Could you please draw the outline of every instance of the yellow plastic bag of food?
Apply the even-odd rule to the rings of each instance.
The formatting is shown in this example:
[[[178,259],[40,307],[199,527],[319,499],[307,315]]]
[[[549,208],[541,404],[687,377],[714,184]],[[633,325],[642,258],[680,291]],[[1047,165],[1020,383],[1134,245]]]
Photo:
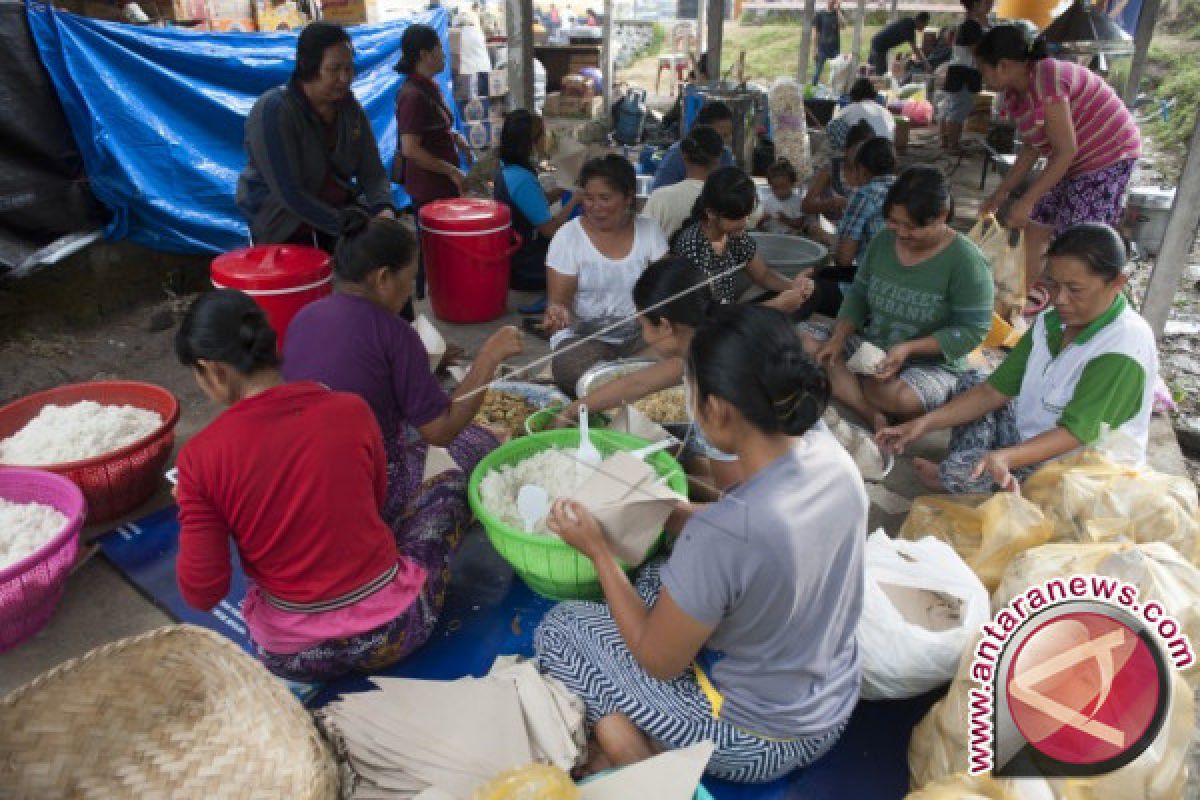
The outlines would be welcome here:
[[[1045,780],[1055,800],[1114,800],[1118,798],[1138,798],[1142,800],[1180,800],[1188,775],[1187,766],[1195,719],[1193,691],[1179,672],[1172,672],[1171,695],[1167,719],[1155,742],[1136,759],[1124,767],[1106,775],[1086,778],[1053,778]],[[976,685],[968,679],[971,655],[969,650],[946,697],[937,703],[914,729],[909,746],[910,783],[914,790],[922,789],[936,781],[967,770],[968,750],[969,690]],[[1011,797],[984,793],[984,797]],[[952,797],[948,794],[935,794],[930,797]]]
[[[503,772],[472,793],[471,800],[578,800],[581,794],[567,773],[552,765],[532,764],[522,768]]]
[[[1116,577],[1138,587],[1140,600],[1158,600],[1190,635],[1200,621],[1200,572],[1166,545],[1155,543],[1144,545],[1054,543],[1025,551],[1014,559],[993,596],[992,608],[995,612],[1031,586],[1070,574],[1098,574]],[[1046,780],[1057,800],[1111,800],[1115,798],[1142,798],[1146,800],[1176,800],[1182,796],[1195,725],[1193,688],[1200,680],[1200,670],[1192,668],[1182,673],[1173,671],[1168,719],[1155,742],[1133,762],[1110,774],[1092,778]],[[917,790],[948,776],[968,771],[969,690],[978,685],[969,678],[978,636],[960,662],[958,672],[948,692],[915,727],[908,747],[911,786]]]
[[[1161,542],[1138,544],[1109,542],[1097,544],[1051,543],[1024,552],[1014,558],[992,597],[992,608],[997,611],[1030,587],[1064,576],[1093,574],[1111,577],[1138,588],[1138,603],[1158,602],[1167,614],[1177,621],[1182,632],[1195,647],[1200,641],[1200,569],[1182,557],[1173,547]],[[1184,678],[1200,689],[1200,669],[1193,668],[1183,672]]]
[[[1050,539],[1052,527],[1041,510],[1020,496],[1012,493],[999,493],[992,495],[923,496],[916,499],[899,534],[903,539],[918,540],[926,536],[933,536],[950,544],[979,577],[990,593],[995,589],[1010,561],[1020,552],[1042,544]]]
[[[995,216],[990,214],[979,219],[969,232],[968,237],[974,242],[991,266],[995,287],[995,308],[1005,317],[1011,310],[1023,308],[1026,300],[1024,235],[1020,232],[1014,232],[1000,225]]]
[[[1053,525],[1055,540],[1086,542],[1167,542],[1194,564],[1200,564],[1200,505],[1195,484],[1187,477],[1164,474],[1143,466],[1125,466],[1092,449],[1086,449],[1041,468],[1027,479],[1022,490],[1025,497],[1042,509]]]

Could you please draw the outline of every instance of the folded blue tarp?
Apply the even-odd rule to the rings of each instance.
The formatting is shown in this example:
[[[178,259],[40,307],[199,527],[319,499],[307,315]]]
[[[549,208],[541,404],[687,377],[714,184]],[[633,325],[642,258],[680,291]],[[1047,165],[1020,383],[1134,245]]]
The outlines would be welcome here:
[[[144,28],[74,16],[33,2],[28,7],[29,22],[42,60],[57,90],[96,196],[114,213],[105,235],[113,239],[125,238],[157,250],[186,253],[220,253],[248,244],[248,226],[233,202],[237,178],[244,165],[243,132],[245,119],[260,94],[287,81],[294,63],[297,33],[203,33],[176,29]],[[447,51],[448,13],[440,8],[403,20],[351,28],[357,74],[352,88],[370,118],[386,166],[390,166],[396,147],[394,97],[404,78],[393,70],[400,54],[400,38],[408,25],[419,21],[437,28]],[[453,97],[449,68],[438,78],[447,99]],[[403,205],[408,199],[399,190],[396,197]]]

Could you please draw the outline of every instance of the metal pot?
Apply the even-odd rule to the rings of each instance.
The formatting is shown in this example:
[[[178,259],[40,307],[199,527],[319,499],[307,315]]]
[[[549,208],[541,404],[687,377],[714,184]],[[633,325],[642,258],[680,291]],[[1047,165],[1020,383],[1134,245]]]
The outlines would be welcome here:
[[[1138,187],[1130,190],[1126,216],[1126,222],[1130,230],[1131,239],[1137,244],[1139,250],[1154,257],[1160,250],[1165,233],[1166,226],[1175,194],[1175,188],[1151,187]]]
[[[824,245],[806,238],[798,236],[757,232],[751,232],[751,236],[755,241],[758,253],[767,265],[787,277],[793,277],[805,268],[823,264],[828,256],[828,250]]]

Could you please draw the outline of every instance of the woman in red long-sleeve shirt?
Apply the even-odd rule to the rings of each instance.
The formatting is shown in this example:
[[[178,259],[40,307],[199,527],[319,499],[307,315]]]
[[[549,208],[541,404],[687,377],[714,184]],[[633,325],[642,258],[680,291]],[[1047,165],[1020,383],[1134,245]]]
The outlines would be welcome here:
[[[368,671],[392,664],[425,642],[435,623],[452,550],[447,542],[424,541],[401,552],[380,513],[387,489],[386,455],[379,427],[369,406],[358,396],[332,391],[315,382],[283,383],[276,351],[276,338],[263,313],[248,296],[231,289],[204,293],[188,311],[175,338],[177,354],[207,396],[227,409],[186,444],[178,457],[181,535],[177,571],[182,596],[190,605],[207,611],[228,593],[231,571],[229,544],[231,539],[251,584],[241,609],[261,659],[272,672],[298,680],[322,680],[353,670]]]

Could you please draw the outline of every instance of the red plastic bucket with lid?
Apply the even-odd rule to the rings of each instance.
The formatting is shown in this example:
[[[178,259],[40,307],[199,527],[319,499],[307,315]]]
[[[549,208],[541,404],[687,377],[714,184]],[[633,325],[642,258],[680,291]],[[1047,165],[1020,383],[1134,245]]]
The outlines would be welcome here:
[[[264,245],[235,250],[217,257],[211,264],[210,276],[214,287],[237,289],[252,297],[264,311],[277,336],[280,351],[289,323],[303,306],[332,293],[332,267],[329,255],[319,249],[298,245]]]
[[[521,247],[521,237],[511,229],[511,212],[507,205],[486,199],[454,198],[435,201],[423,206],[419,213],[421,244],[433,312],[441,320],[457,323],[479,323],[493,320],[505,313],[512,255]]]

